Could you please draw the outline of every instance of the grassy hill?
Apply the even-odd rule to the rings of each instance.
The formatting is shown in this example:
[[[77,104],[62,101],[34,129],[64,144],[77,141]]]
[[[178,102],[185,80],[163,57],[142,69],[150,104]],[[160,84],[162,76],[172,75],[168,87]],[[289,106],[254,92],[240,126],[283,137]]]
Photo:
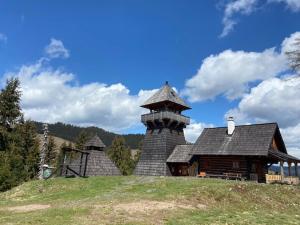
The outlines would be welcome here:
[[[74,142],[80,133],[80,132],[85,131],[91,136],[95,134],[97,134],[102,140],[106,146],[110,146],[113,140],[118,134],[106,131],[103,129],[96,127],[80,127],[68,124],[60,123],[57,123],[53,124],[48,124],[49,130],[50,135],[58,137],[69,141]],[[120,135],[124,137],[127,144],[131,149],[138,149],[140,143],[143,139],[145,135],[139,134],[123,134],[125,135]],[[42,134],[43,132],[43,123],[39,122],[34,122],[36,126],[38,134]]]
[[[58,137],[50,135],[52,136],[50,137],[53,137],[55,144],[57,148],[57,150],[58,150],[60,146],[64,143],[68,144],[69,143],[73,143],[71,144],[75,145],[75,143],[65,139]],[[42,146],[44,137],[43,136],[42,134],[38,134],[38,137],[40,141],[41,146]]]
[[[128,177],[93,177],[85,179],[79,178],[74,179],[58,178],[45,181],[35,181],[29,182],[4,193],[0,193],[0,224],[80,224],[84,225],[91,224],[194,224],[299,224],[300,218],[300,186],[273,185],[257,184],[253,183],[221,180],[177,177],[140,177],[130,176]]]

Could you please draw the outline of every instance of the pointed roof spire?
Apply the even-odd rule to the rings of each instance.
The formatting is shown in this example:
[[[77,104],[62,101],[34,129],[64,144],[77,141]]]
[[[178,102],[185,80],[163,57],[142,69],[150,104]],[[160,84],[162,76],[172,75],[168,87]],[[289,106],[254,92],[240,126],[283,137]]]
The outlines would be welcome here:
[[[150,109],[155,109],[164,103],[166,103],[168,102],[173,104],[176,109],[183,110],[190,109],[190,107],[186,104],[184,100],[180,98],[176,92],[171,88],[168,82],[169,81],[166,81],[164,86],[162,87],[142,105],[140,106],[142,107]]]
[[[102,141],[98,136],[97,133],[96,135],[85,143],[85,147],[93,147],[104,148],[106,147],[104,143]]]

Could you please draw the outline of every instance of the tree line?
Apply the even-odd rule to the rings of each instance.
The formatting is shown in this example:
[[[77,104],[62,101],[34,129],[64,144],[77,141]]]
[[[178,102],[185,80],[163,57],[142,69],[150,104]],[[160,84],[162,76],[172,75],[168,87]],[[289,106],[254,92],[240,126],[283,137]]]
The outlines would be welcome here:
[[[38,135],[35,121],[25,120],[20,105],[21,98],[20,83],[17,78],[12,78],[7,80],[6,85],[0,92],[0,191],[5,191],[24,182],[37,178],[39,170],[41,141]],[[121,171],[123,175],[130,175],[132,172],[138,160],[139,154],[137,154],[132,158],[130,148],[126,143],[125,137],[115,135],[111,145],[107,149],[108,155]],[[84,130],[82,130],[75,139],[75,147],[71,143],[64,143],[60,146],[57,146],[53,137],[49,136],[44,163],[56,167],[58,170],[62,161],[62,148],[67,146],[79,149],[83,149],[86,142],[91,136]],[[140,138],[138,145],[139,146],[141,142]]]

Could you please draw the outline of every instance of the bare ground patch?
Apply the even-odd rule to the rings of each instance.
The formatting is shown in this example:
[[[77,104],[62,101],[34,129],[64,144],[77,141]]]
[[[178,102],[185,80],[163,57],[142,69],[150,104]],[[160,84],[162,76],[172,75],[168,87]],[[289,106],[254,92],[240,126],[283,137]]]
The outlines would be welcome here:
[[[99,224],[99,220],[101,220],[101,224],[117,224],[130,223],[158,225],[164,224],[168,217],[177,213],[183,213],[177,210],[203,210],[207,208],[207,206],[203,204],[194,205],[182,203],[179,203],[175,201],[163,201],[143,200],[139,200],[135,202],[127,202],[121,203],[115,202],[111,202],[107,204],[99,205],[98,204],[93,206],[89,215],[84,218],[85,224]]]
[[[202,209],[206,208],[206,206],[200,204],[195,207],[195,206],[184,204],[179,204],[175,202],[168,202],[152,201],[148,201],[144,200],[144,201],[125,203],[121,203],[114,206],[113,207],[114,210],[121,210],[125,211],[129,213],[146,213],[150,211],[166,210],[183,209],[190,209],[202,208]]]
[[[5,208],[3,209],[13,212],[29,212],[33,211],[46,209],[51,207],[50,205],[40,204],[32,204],[28,205],[18,206]]]

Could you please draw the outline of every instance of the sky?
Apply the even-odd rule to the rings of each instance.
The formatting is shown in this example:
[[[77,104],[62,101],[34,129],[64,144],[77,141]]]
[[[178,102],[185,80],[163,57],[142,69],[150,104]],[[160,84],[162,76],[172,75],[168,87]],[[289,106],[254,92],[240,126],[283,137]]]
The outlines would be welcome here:
[[[188,1],[176,0],[120,0],[76,1],[27,1],[0,1],[0,75],[1,87],[5,86],[6,78],[15,77],[20,78],[22,95],[21,104],[25,118],[49,123],[62,122],[82,126],[96,126],[118,133],[145,133],[145,128],[140,121],[140,115],[148,112],[139,106],[167,81],[192,108],[184,113],[191,118],[191,124],[184,130],[188,141],[194,142],[205,127],[226,126],[226,118],[233,115],[237,124],[245,124],[275,122],[279,125],[289,153],[300,156],[300,80],[289,68],[285,52],[295,49],[294,41],[300,37],[300,0],[192,0]]]

